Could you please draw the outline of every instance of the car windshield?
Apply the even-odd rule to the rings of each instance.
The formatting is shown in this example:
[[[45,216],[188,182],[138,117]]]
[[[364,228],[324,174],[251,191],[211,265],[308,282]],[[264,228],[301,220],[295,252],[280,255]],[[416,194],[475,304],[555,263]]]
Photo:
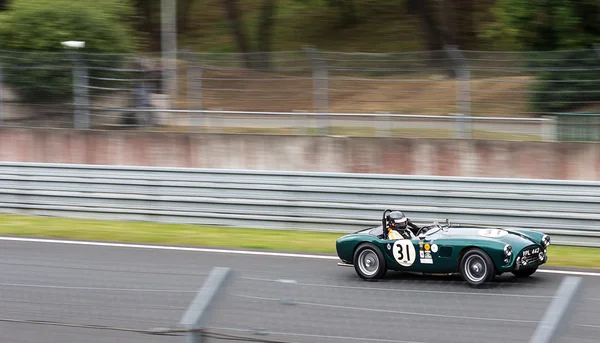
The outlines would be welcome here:
[[[434,222],[434,224],[430,226],[431,228],[425,232],[426,236],[430,236],[435,234],[445,228],[449,228],[450,226],[450,225],[445,223],[442,225],[441,226],[438,222]]]
[[[381,225],[376,227],[375,227],[370,230],[369,233],[369,234],[377,236],[383,234],[383,230]]]

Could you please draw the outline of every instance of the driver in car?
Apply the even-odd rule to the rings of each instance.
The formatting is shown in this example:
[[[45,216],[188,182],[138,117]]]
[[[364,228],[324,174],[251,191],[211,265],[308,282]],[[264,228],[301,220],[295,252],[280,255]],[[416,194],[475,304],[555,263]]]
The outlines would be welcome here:
[[[421,228],[415,224],[410,221],[401,211],[391,211],[387,216],[388,225],[387,230],[389,239],[403,239],[401,238],[410,239],[416,236],[418,232]]]

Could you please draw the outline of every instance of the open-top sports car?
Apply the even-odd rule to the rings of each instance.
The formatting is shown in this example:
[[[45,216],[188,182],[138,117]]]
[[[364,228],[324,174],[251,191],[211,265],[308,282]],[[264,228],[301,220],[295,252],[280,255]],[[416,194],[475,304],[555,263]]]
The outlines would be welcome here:
[[[396,271],[416,272],[428,274],[459,274],[469,285],[476,286],[492,280],[496,276],[509,271],[520,278],[532,275],[538,267],[547,261],[546,249],[550,243],[550,237],[544,233],[532,230],[493,228],[471,226],[451,225],[447,218],[443,226],[436,222],[432,225],[420,227],[416,226],[401,214],[401,221],[409,223],[414,229],[403,226],[404,230],[399,234],[393,230],[395,219],[390,215],[401,211],[384,210],[381,225],[360,230],[340,237],[336,242],[337,255],[341,259],[340,266],[353,266],[359,277],[366,280],[376,280],[384,277],[388,269]]]

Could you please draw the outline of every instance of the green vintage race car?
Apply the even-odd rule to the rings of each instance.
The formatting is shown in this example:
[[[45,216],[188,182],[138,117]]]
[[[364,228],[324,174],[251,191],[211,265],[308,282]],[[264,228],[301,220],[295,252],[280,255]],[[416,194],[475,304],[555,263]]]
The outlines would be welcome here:
[[[384,277],[388,269],[397,271],[414,272],[429,274],[459,274],[469,285],[476,286],[492,280],[496,276],[509,271],[520,278],[532,275],[538,267],[547,261],[546,249],[550,243],[550,237],[544,233],[532,230],[495,228],[453,225],[447,220],[442,226],[438,223],[408,231],[404,237],[389,237],[393,232],[386,230],[390,225],[390,213],[400,211],[384,210],[381,226],[368,228],[340,237],[336,242],[336,252],[341,261],[338,265],[353,267],[358,275],[364,280],[376,280]]]

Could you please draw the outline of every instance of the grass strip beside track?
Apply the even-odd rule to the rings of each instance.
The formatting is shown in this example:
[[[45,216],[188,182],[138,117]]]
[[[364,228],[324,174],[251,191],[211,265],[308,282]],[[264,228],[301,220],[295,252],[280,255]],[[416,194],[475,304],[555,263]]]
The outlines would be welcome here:
[[[238,248],[320,253],[335,253],[335,240],[344,234],[297,231],[234,228],[179,224],[166,224],[158,223],[77,219],[12,215],[0,215],[0,235],[9,236],[34,237],[131,243],[141,243],[171,245]],[[553,266],[593,268],[600,268],[600,248],[593,248],[550,245],[548,251],[549,261],[546,265]]]

